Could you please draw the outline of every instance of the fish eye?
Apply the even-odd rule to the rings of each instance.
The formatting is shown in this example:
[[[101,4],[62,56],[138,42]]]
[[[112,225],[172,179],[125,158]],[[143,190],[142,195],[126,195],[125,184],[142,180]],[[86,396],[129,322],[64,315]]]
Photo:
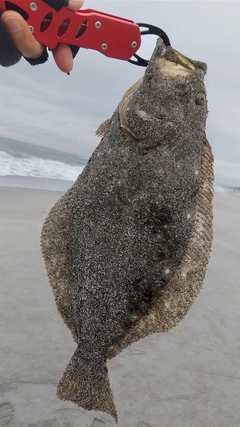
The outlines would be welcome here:
[[[205,103],[206,99],[206,97],[204,93],[199,93],[196,98],[195,101],[196,105],[203,105]]]

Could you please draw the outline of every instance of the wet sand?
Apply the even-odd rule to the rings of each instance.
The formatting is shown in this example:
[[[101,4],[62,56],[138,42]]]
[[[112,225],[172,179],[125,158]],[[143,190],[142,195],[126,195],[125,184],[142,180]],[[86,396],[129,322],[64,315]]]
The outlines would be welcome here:
[[[240,413],[239,397],[240,383],[240,229],[240,196],[236,193],[216,193],[214,203],[214,242],[212,256],[203,290],[189,313],[176,329],[167,334],[157,334],[133,345],[108,363],[111,383],[119,416],[119,427],[239,427]],[[56,309],[52,293],[46,275],[40,250],[40,233],[42,224],[50,208],[61,197],[61,192],[0,187],[0,275],[1,279],[0,324],[0,427],[109,427],[116,424],[111,418],[101,413],[85,411],[71,403],[59,401],[55,396],[57,384],[76,346]]]

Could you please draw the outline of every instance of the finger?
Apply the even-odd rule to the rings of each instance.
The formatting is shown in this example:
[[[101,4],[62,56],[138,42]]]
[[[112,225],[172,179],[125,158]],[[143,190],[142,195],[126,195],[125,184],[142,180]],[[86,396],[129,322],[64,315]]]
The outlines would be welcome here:
[[[71,11],[76,11],[80,9],[83,6],[84,0],[69,0],[68,9],[73,10]]]
[[[44,46],[37,42],[30,30],[28,25],[26,21],[17,12],[13,11],[7,11],[2,14],[2,20],[14,43],[17,48],[22,54],[24,56],[28,58],[33,58],[33,59],[37,58],[41,56],[44,50]]]
[[[65,44],[59,43],[57,47],[52,51],[53,56],[56,63],[60,70],[66,73],[71,71],[73,67],[73,58],[71,50],[69,46]]]

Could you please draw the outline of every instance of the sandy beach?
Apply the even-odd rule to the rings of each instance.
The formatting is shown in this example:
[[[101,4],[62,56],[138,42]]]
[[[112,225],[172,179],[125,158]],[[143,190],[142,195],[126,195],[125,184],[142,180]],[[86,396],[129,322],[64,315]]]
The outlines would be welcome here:
[[[240,331],[240,226],[239,222],[240,206],[240,193],[215,193],[214,208],[214,242],[211,260],[203,290],[187,316],[176,329],[167,334],[157,334],[133,345],[108,363],[111,383],[119,416],[119,427],[240,427]],[[62,192],[2,186],[0,190],[0,269],[1,283],[0,318],[0,427],[109,427],[115,425],[114,421],[105,414],[85,411],[71,403],[58,400],[55,395],[57,384],[76,347],[67,328],[58,314],[47,278],[40,250],[40,233],[43,222],[53,204],[60,198]]]

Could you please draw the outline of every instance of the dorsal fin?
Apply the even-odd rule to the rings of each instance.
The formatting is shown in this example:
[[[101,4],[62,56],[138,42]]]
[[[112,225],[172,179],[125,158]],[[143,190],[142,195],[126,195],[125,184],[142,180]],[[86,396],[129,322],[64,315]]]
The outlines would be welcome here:
[[[103,122],[98,128],[96,132],[96,135],[100,137],[104,137],[105,135],[109,130],[111,126],[112,122],[112,118],[110,119],[108,119]]]

